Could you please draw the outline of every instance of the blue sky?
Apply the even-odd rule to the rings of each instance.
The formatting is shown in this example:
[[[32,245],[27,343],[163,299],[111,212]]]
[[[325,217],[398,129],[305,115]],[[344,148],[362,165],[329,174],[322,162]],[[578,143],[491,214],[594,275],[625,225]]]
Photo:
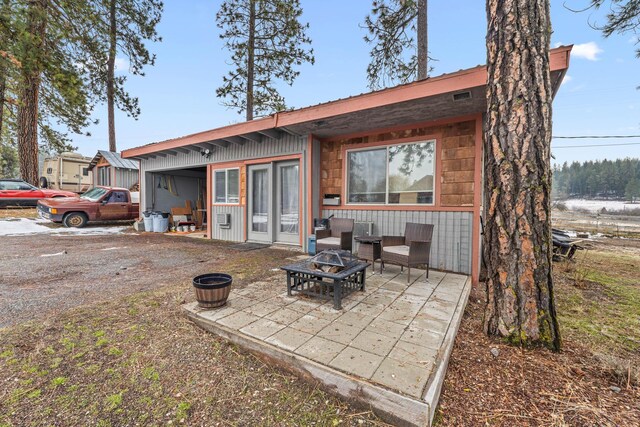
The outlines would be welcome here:
[[[127,87],[131,94],[139,97],[142,114],[137,122],[121,113],[116,115],[116,131],[120,150],[242,121],[244,117],[221,105],[214,94],[228,68],[228,52],[224,50],[214,18],[222,0],[165,0],[165,11],[159,29],[163,41],[150,47],[157,56],[156,66],[147,68],[145,77],[130,76]],[[554,102],[554,135],[640,135],[640,129],[640,64],[640,59],[635,58],[634,34],[615,35],[606,40],[588,24],[604,22],[602,12],[573,13],[563,7],[563,1],[552,0],[553,44],[576,44],[568,74]],[[305,18],[309,23],[317,63],[300,67],[301,74],[292,86],[280,86],[289,106],[302,107],[366,92],[366,70],[369,48],[362,39],[366,31],[359,26],[370,7],[370,0],[301,0]],[[440,1],[429,2],[429,48],[431,56],[435,58],[433,76],[486,63],[485,42],[486,23],[485,2],[476,0]],[[640,138],[619,140],[554,140],[552,150],[557,162],[640,157],[640,145],[581,148],[559,148],[572,145],[640,143]],[[101,124],[90,128],[91,137],[74,137],[74,143],[82,154],[92,156],[97,149],[107,149],[106,109],[98,107],[94,114]],[[566,5],[575,9],[583,8],[589,0],[565,0]],[[119,60],[120,72],[127,73],[126,61]]]

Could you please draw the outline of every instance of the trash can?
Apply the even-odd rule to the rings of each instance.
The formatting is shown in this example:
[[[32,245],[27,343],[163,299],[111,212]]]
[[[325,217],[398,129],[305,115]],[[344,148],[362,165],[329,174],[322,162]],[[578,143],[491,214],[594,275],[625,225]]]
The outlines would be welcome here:
[[[153,224],[153,216],[151,211],[145,211],[141,214],[143,214],[144,230],[148,232],[152,232],[154,231]]]
[[[152,216],[153,218],[153,232],[165,233],[168,229],[168,213],[158,212],[154,212]],[[166,217],[164,216],[166,213]]]
[[[316,236],[314,235],[310,235],[308,238],[308,254],[311,255],[315,255],[316,253]]]

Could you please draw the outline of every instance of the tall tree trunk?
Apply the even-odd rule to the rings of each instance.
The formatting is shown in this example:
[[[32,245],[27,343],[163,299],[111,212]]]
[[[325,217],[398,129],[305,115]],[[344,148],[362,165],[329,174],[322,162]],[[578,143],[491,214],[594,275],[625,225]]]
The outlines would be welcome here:
[[[255,33],[256,11],[256,0],[250,0],[249,32],[248,43],[247,70],[247,82],[246,105],[246,120],[248,121],[253,120],[254,112],[254,78],[255,44]]]
[[[108,116],[108,125],[109,151],[116,152],[115,116],[115,102],[114,98],[115,94],[115,61],[117,52],[116,27],[116,0],[110,0],[109,7],[109,48],[107,64],[107,83],[106,81]]]
[[[427,0],[418,0],[418,13],[417,36],[418,47],[417,50],[418,72],[417,79],[420,80],[427,78],[428,74],[428,21]]]
[[[487,101],[488,107],[485,131],[486,150],[485,209],[486,226],[483,245],[487,264],[487,303],[483,328],[487,334],[507,337],[511,342],[523,345],[543,345],[557,351],[561,344],[555,307],[551,270],[550,193],[551,181],[550,158],[552,92],[549,67],[549,47],[551,30],[549,0],[487,0],[488,29],[487,34],[487,58],[488,70]]]
[[[4,121],[5,98],[6,94],[6,68],[2,59],[0,59],[0,140],[2,137],[2,133]]]
[[[28,56],[27,60],[23,61],[21,71],[22,77],[17,118],[17,131],[18,151],[20,163],[20,172],[22,179],[34,185],[38,185],[38,105],[42,66],[42,60],[46,27],[47,0],[30,0],[28,4],[27,23],[27,32],[30,36],[27,47]]]
[[[2,136],[2,132],[4,121],[4,112],[6,92],[6,76],[7,68],[6,64],[7,58],[1,56],[8,43],[7,44],[6,40],[4,36],[5,32],[0,32],[0,139]],[[9,0],[2,0],[1,5],[0,12],[4,17],[7,13],[9,4]]]

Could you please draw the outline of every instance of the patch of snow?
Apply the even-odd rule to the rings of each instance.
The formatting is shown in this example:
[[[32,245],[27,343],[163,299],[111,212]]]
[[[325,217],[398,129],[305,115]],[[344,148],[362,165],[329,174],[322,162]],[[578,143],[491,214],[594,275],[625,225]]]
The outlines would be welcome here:
[[[69,235],[102,235],[119,234],[129,227],[124,226],[104,227],[99,227],[69,228],[55,224],[43,219],[17,218],[9,218],[0,220],[0,236],[12,236],[42,234]]]
[[[41,257],[50,257],[62,255],[66,254],[66,251],[61,251],[61,252],[49,254],[43,254],[39,256]]]
[[[120,249],[129,248],[125,246],[126,247],[112,247],[101,249],[103,251],[108,251]]]
[[[581,209],[585,209],[595,213],[600,212],[604,207],[607,210],[631,210],[640,208],[640,205],[636,203],[632,204],[627,202],[616,200],[598,200],[576,199],[568,199],[564,201],[569,210]]]

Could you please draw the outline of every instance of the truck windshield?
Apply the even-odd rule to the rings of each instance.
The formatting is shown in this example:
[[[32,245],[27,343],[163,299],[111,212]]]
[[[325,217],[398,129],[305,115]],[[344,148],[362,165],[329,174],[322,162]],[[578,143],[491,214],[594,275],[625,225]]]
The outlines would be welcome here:
[[[86,199],[87,199],[94,202],[100,199],[107,191],[107,189],[96,187],[86,192],[79,197]]]

